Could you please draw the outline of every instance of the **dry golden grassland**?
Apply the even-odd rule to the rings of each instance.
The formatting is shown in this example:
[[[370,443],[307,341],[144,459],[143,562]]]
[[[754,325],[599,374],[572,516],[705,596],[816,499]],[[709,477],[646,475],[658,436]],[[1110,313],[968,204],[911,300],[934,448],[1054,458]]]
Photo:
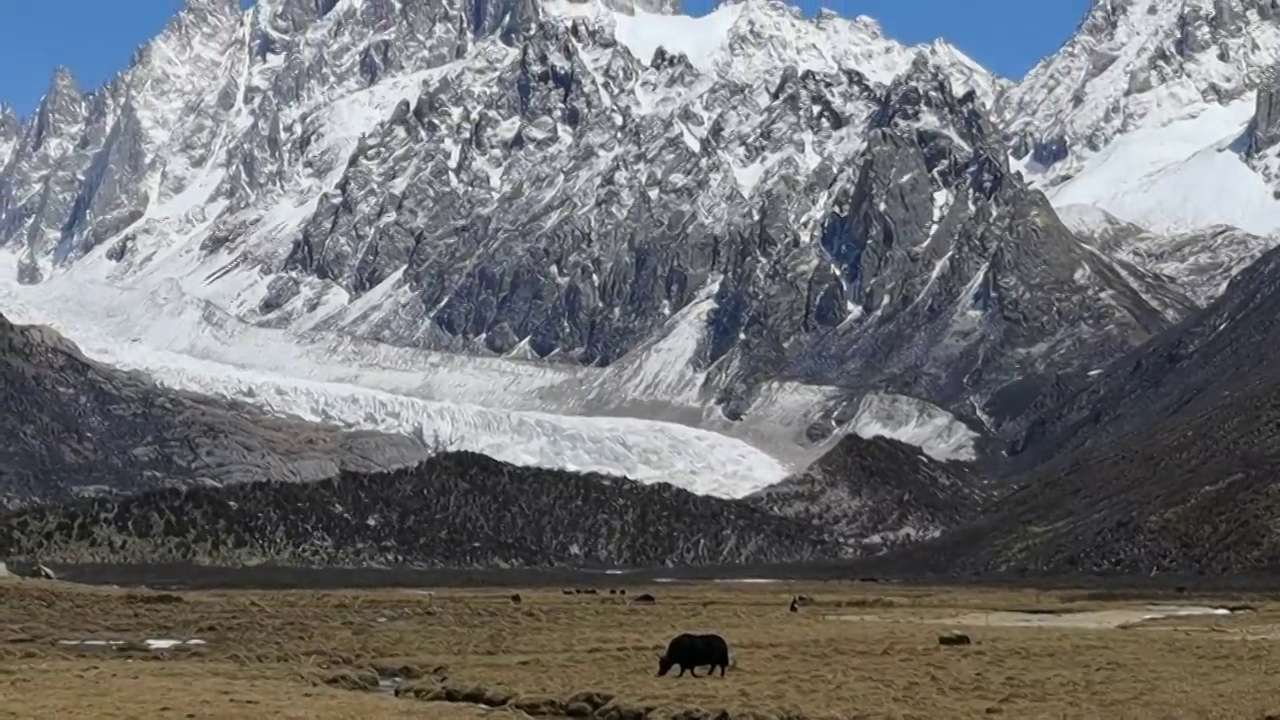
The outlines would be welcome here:
[[[873,584],[703,584],[629,588],[627,597],[519,590],[524,602],[512,604],[509,590],[351,591],[149,593],[26,580],[0,582],[0,718],[471,718],[565,711],[570,697],[590,690],[614,698],[597,716],[614,720],[653,718],[773,717],[844,718],[1263,718],[1280,710],[1280,603],[1258,602],[1256,610],[1225,616],[1175,618],[1105,627],[1011,627],[993,610],[1141,611],[1144,601],[1109,602],[1066,593],[905,587]],[[670,637],[682,631],[720,632],[729,641],[734,664],[725,678],[655,677],[656,659]],[[58,641],[177,639],[206,641],[191,650],[65,645]],[[371,688],[377,674],[416,677],[400,688],[401,697]],[[444,695],[477,700],[487,693],[501,708],[426,700]],[[970,646],[942,647],[938,635],[960,629],[974,640]],[[793,592],[815,600],[793,615],[786,608]],[[658,598],[653,606],[630,605],[627,600],[646,590]]]

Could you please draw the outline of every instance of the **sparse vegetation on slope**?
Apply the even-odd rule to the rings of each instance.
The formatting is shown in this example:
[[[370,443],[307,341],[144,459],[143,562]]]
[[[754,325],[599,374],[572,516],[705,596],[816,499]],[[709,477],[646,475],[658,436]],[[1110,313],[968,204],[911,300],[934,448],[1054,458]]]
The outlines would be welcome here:
[[[749,496],[750,503],[774,514],[800,519],[829,531],[854,552],[878,551],[936,535],[941,531],[977,517],[986,495],[983,485],[967,463],[941,462],[927,456],[918,448],[893,439],[881,437],[866,439],[850,434],[802,473]]]
[[[1061,468],[1030,475],[1017,490],[998,502],[988,516],[937,541],[909,549],[894,562],[941,572],[1015,571],[1040,575],[1066,575],[1082,573],[1146,574],[1156,572],[1220,575],[1280,568],[1280,486],[1275,482],[1280,470],[1280,385],[1230,395],[1207,411],[1188,412],[1107,445],[1099,444],[1075,455]]]
[[[0,557],[37,558],[49,562],[196,562],[231,565],[270,562],[292,565],[400,565],[473,567],[581,565],[656,566],[777,562],[833,557],[840,551],[821,531],[806,523],[769,514],[741,502],[698,496],[667,484],[645,485],[627,479],[512,466],[471,452],[441,455],[414,468],[388,473],[345,473],[339,478],[311,483],[256,483],[217,488],[164,489],[124,498],[90,498],[58,506],[32,508],[0,519]]]

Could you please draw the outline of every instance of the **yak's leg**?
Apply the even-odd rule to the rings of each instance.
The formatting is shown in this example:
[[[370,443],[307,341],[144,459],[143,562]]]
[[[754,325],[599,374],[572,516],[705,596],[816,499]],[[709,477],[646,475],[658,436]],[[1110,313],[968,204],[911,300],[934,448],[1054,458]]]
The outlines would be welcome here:
[[[727,666],[728,665],[722,663],[720,666],[720,677],[724,677]]]
[[[699,677],[696,673],[696,666],[692,666],[689,668],[690,676],[695,678]]]
[[[684,676],[687,669],[684,665],[680,665],[681,669],[678,675],[678,677],[682,677]]]

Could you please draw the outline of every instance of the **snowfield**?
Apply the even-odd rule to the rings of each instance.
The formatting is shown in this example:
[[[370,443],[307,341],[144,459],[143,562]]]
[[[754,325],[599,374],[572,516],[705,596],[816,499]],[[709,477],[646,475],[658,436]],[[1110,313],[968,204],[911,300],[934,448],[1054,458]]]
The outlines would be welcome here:
[[[1088,159],[1073,178],[1046,193],[1057,209],[1075,205],[1099,207],[1119,218],[1156,232],[1177,233],[1220,225],[1234,226],[1258,235],[1270,235],[1280,228],[1280,204],[1262,176],[1248,166],[1238,151],[1239,141],[1253,116],[1254,104],[1252,96],[1227,105],[1201,104],[1187,110],[1186,115],[1119,135],[1108,146]]]

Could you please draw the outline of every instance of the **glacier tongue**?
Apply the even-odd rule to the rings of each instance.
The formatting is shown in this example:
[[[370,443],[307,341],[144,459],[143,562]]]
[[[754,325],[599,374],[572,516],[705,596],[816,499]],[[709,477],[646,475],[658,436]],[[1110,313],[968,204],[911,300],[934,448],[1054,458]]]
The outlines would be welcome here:
[[[48,324],[76,342],[89,357],[124,368],[142,370],[171,387],[236,398],[273,411],[348,427],[410,434],[446,449],[477,451],[516,464],[625,475],[643,482],[668,482],[700,494],[738,498],[784,478],[792,469],[741,440],[680,424],[631,418],[568,416],[530,410],[503,409],[503,395],[514,404],[528,403],[538,389],[561,379],[553,368],[510,362],[423,352],[429,362],[417,363],[407,352],[388,349],[387,359],[400,367],[378,367],[376,354],[355,352],[362,362],[325,362],[325,356],[340,348],[309,346],[283,332],[245,325],[203,301],[185,295],[176,280],[152,290],[96,281],[83,272],[59,273],[38,286],[15,285],[17,257],[0,252],[0,302],[14,322]],[[472,397],[499,407],[418,397],[414,394]],[[450,379],[438,382],[417,375],[441,369],[446,364]]]

